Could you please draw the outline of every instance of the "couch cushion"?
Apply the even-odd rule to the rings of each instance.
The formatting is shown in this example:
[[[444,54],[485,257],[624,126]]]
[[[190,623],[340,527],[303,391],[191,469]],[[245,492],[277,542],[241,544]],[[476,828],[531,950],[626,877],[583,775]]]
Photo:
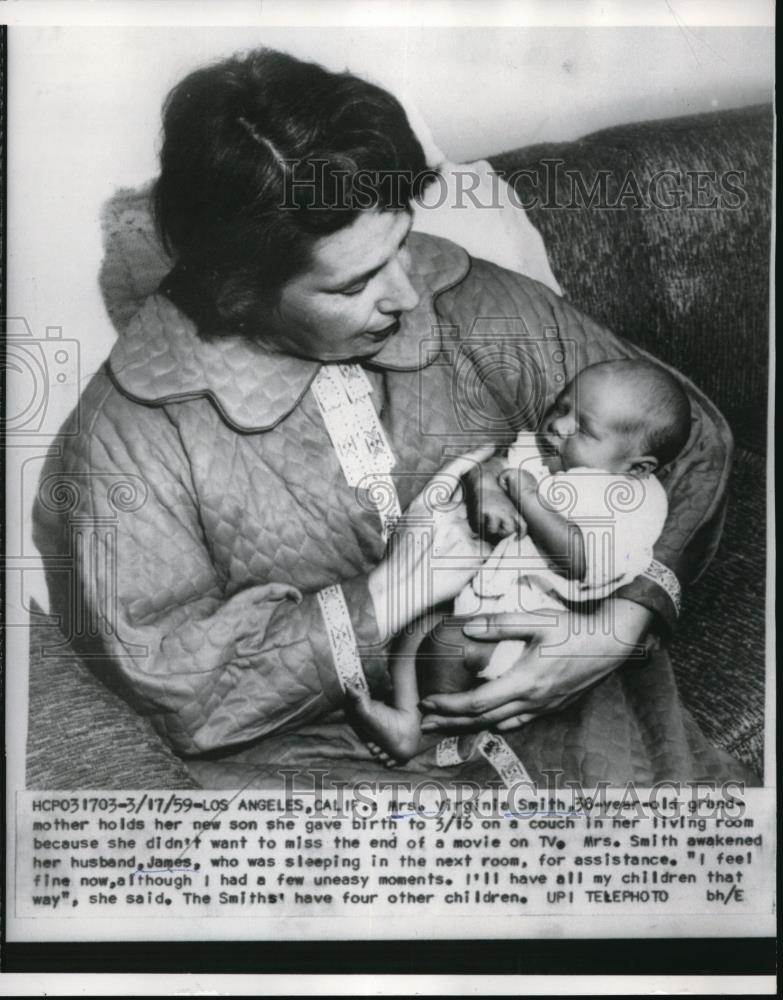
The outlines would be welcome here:
[[[765,575],[766,490],[765,459],[749,451],[739,450],[735,456],[725,527],[717,554],[703,576],[687,592],[680,623],[672,645],[672,660],[681,696],[709,740],[763,774],[765,669]]]

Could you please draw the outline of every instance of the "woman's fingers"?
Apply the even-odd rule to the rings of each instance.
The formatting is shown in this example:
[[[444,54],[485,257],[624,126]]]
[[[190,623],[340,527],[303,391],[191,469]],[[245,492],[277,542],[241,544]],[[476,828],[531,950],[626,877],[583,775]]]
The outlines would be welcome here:
[[[537,717],[535,714],[527,713],[522,713],[518,715],[500,722],[494,727],[499,731],[512,731],[520,728],[532,721]]]
[[[488,543],[476,537],[468,524],[465,506],[458,493],[461,475],[493,454],[494,446],[486,445],[451,461],[429,480],[398,521],[390,537],[385,558],[370,574],[370,589],[381,635],[387,637],[418,617],[432,605],[455,597],[475,573],[490,550]]]
[[[512,701],[497,708],[475,715],[467,714],[463,715],[429,714],[422,720],[422,730],[428,732],[440,729],[473,729],[491,726],[499,728],[507,720],[522,716],[528,718],[534,717],[524,712],[530,707],[524,701]]]
[[[482,728],[482,723],[474,717],[442,716],[435,714],[427,717],[421,723],[422,732],[426,733],[441,730],[473,730]]]
[[[542,609],[534,611],[506,613],[487,616],[477,616],[463,627],[464,634],[470,638],[480,641],[521,640],[528,641],[546,638],[547,629],[557,628],[560,620],[560,613],[549,609]]]
[[[428,695],[421,703],[423,711],[458,716],[469,716],[475,719],[479,717],[492,721],[496,718],[505,718],[523,708],[527,709],[531,707],[529,699],[521,700],[525,685],[518,669],[514,666],[499,678],[485,683],[474,689],[457,693]],[[511,710],[502,715],[490,717],[491,711],[501,708],[505,709],[514,706]]]
[[[419,496],[427,506],[437,511],[440,506],[448,504],[454,497],[460,487],[460,481],[466,473],[492,456],[495,450],[494,445],[485,445],[452,460],[435,474]]]

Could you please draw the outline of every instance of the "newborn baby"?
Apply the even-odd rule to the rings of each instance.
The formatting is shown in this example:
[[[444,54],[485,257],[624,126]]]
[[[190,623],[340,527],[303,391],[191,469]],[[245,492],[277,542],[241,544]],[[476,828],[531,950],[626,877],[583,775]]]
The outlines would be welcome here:
[[[521,433],[505,458],[494,457],[465,479],[465,496],[472,525],[484,536],[499,543],[481,570],[455,601],[454,614],[462,616],[491,613],[565,608],[564,602],[599,601],[647,569],[667,515],[666,494],[653,474],[676,457],[690,435],[690,405],[686,394],[674,376],[655,363],[642,360],[619,360],[588,366],[567,385],[544,416],[538,435]],[[402,639],[391,667],[393,705],[372,700],[364,690],[349,689],[349,716],[373,753],[389,764],[407,761],[418,750],[421,720],[419,694],[460,690],[475,685],[476,678],[457,657],[444,652],[444,635],[435,627],[422,644],[417,636]],[[499,677],[519,659],[526,643],[510,639],[497,644],[478,681]]]

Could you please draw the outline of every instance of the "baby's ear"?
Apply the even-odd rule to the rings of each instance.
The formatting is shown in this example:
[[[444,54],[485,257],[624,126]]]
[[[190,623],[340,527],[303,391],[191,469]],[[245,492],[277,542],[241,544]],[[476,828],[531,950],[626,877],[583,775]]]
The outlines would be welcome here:
[[[653,474],[657,469],[659,464],[657,459],[652,455],[645,455],[632,458],[629,464],[631,473],[640,478],[645,478]]]

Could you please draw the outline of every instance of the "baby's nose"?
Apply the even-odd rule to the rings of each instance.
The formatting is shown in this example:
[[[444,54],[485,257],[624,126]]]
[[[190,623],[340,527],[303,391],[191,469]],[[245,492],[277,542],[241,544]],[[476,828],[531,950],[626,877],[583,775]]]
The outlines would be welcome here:
[[[563,415],[556,418],[552,423],[552,429],[557,436],[562,437],[566,437],[573,433],[573,421],[569,415]]]

